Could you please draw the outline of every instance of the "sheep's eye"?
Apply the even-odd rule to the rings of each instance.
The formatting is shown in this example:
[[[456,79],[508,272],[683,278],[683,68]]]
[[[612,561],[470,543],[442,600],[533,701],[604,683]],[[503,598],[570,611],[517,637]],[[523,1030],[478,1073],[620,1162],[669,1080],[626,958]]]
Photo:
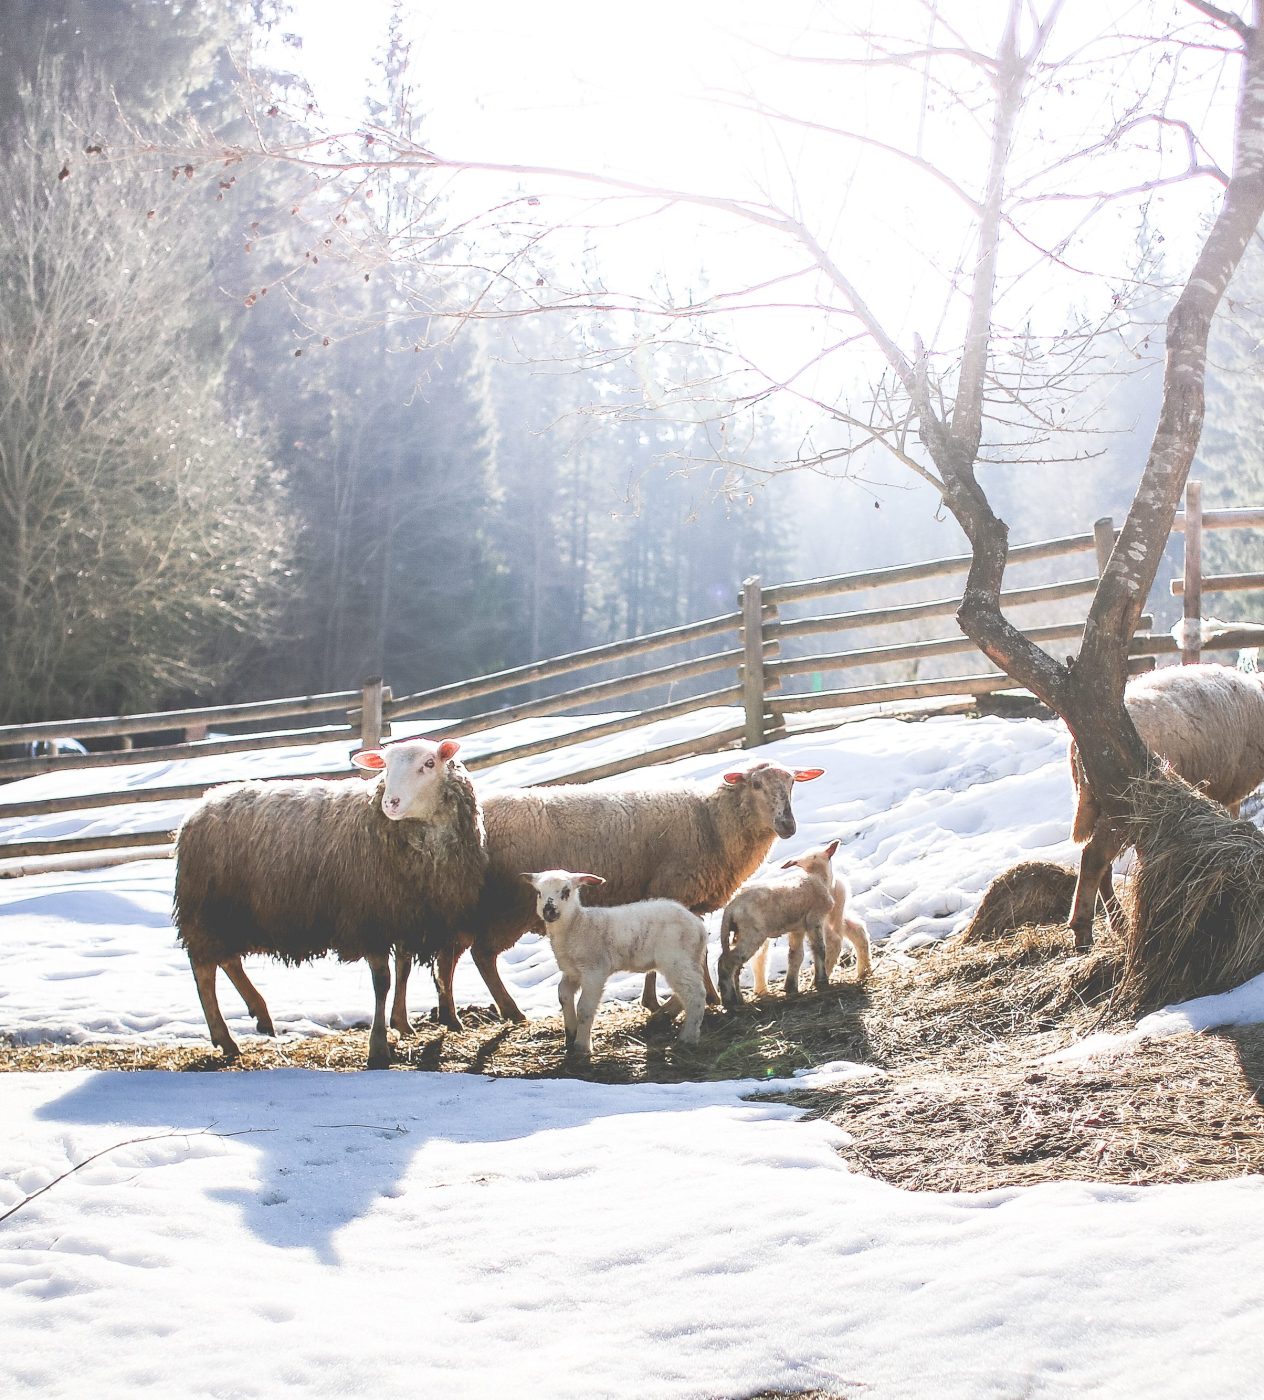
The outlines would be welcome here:
[[[563,901],[569,898],[571,892],[570,887],[563,887],[559,896]]]
[[[433,758],[431,758],[426,760],[425,765],[426,769],[433,769],[435,766],[435,762]]]

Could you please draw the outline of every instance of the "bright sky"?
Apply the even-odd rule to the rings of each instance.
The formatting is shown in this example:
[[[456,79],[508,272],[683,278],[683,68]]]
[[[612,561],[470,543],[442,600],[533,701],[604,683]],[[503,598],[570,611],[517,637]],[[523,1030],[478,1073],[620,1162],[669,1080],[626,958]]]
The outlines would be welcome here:
[[[848,126],[957,173],[968,195],[981,194],[983,134],[929,79],[784,62],[780,55],[843,53],[836,17],[869,16],[868,32],[896,29],[941,44],[970,43],[994,51],[1003,6],[938,5],[933,21],[915,0],[852,0],[843,8],[817,0],[771,6],[758,0],[645,0],[633,9],[568,0],[533,6],[489,0],[443,5],[411,0],[405,4],[424,140],[446,157],[586,169],[717,194],[770,199],[808,224],[907,354],[916,333],[950,360],[961,343],[964,304],[959,289],[974,256],[969,217],[944,183],[903,160],[793,124],[758,122],[738,109],[754,94],[767,106],[816,121]],[[670,267],[674,293],[747,287],[806,267],[806,254],[783,238],[720,215],[628,218],[627,204],[597,209],[589,188],[579,200],[543,201],[540,219],[588,218],[600,231],[550,243],[562,260],[592,245],[608,288],[645,287],[660,262]],[[1103,57],[1136,47],[1128,36],[1195,22],[1194,11],[1175,0],[1107,0],[1094,7],[1067,5],[1051,56],[1065,57],[1095,39],[1092,62],[1073,60],[1021,120],[1026,145],[1012,175],[1042,200],[1052,189],[1045,168],[1124,117],[1131,92],[1157,62],[1153,47],[1101,80]],[[1059,194],[1024,211],[1028,227],[1062,259],[1056,268],[1020,238],[1009,240],[997,320],[1058,334],[1076,314],[1092,321],[1106,314],[1132,255],[1140,214],[1135,201],[1108,202],[1088,219],[1091,201],[1063,199]],[[387,0],[295,0],[291,26],[304,34],[302,63],[333,125],[352,125],[387,27]],[[770,378],[781,381],[856,331],[853,321],[815,308],[824,285],[816,274],[759,294],[781,309],[747,312],[737,342]],[[1225,100],[1215,98],[1211,80],[1235,73],[1217,53],[1194,50],[1158,68],[1161,88],[1197,69],[1200,83],[1171,110],[1211,133],[1214,157],[1227,165]],[[1176,278],[1184,277],[1214,185],[1205,179],[1150,199],[1148,214]],[[1084,180],[1112,190],[1147,175],[1158,128],[1151,124],[1117,150],[1103,150]],[[832,402],[877,372],[846,352],[799,382]],[[515,182],[464,175],[447,186],[462,211],[494,205]],[[516,187],[547,194],[547,181],[533,176]],[[1172,137],[1170,168],[1184,160],[1184,144]],[[971,26],[961,37],[946,27],[953,19]]]

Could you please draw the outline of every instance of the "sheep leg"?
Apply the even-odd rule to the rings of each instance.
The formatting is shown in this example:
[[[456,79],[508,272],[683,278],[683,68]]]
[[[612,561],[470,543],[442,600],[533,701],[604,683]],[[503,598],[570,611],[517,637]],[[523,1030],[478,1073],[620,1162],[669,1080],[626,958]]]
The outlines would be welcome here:
[[[795,931],[788,934],[789,945],[785,983],[785,997],[790,998],[799,996],[799,975],[804,955],[804,935],[802,931]]]
[[[645,976],[641,1001],[643,1006],[652,1013],[656,1013],[661,1009],[657,994],[656,973],[652,971]]]
[[[821,923],[816,923],[810,929],[808,935],[813,959],[815,988],[818,993],[828,990],[830,972],[826,957],[825,939]]]
[[[591,1059],[591,1037],[594,1018],[604,990],[606,979],[605,975],[589,974],[581,978],[577,1010],[577,1027],[572,1052],[577,1059],[586,1060]]]
[[[276,1032],[269,1010],[263,997],[245,972],[240,957],[236,957],[227,960],[220,964],[232,984],[242,997],[249,1013],[255,1017],[257,1030],[260,1034],[275,1036]]]
[[[390,1061],[390,1050],[387,1034],[386,1000],[390,991],[391,979],[389,954],[373,954],[365,957],[370,969],[375,1001],[373,1024],[370,1031],[367,1066],[371,1070],[388,1068]]]
[[[395,950],[395,988],[389,1021],[390,1026],[401,1036],[406,1037],[411,1035],[412,1029],[407,1010],[407,988],[413,959],[399,948]]]
[[[707,1005],[717,1006],[721,1004],[721,997],[712,979],[708,964],[704,955],[702,966],[702,974],[704,985],[705,1000]]]
[[[454,971],[461,954],[470,945],[455,941],[439,951],[434,962],[433,973],[438,999],[438,1019],[440,1024],[448,1028],[459,1031],[463,1029],[463,1025],[456,1011],[453,992]],[[397,1001],[400,994],[397,988]]]
[[[239,1054],[239,1048],[232,1037],[219,1007],[216,989],[217,962],[196,962],[190,953],[190,961],[204,1015],[212,1043],[221,1050],[227,1061],[235,1060]]]
[[[512,1022],[525,1022],[527,1018],[521,1011],[501,979],[498,969],[496,952],[481,948],[476,942],[471,949],[472,958],[494,1000],[503,1019]]]
[[[576,1017],[575,998],[579,986],[577,980],[564,973],[559,981],[558,994],[564,1023],[566,1051],[570,1052],[575,1042],[577,1021]]]
[[[771,940],[764,940],[754,954],[752,961],[752,967],[754,983],[754,991],[757,996],[766,996],[769,990],[767,979],[767,969],[771,947]]]
[[[679,1037],[680,1043],[695,1044],[699,1041],[706,1003],[705,988],[694,979],[682,977],[679,983],[675,985],[676,995],[673,999],[683,1004],[685,1014]]]
[[[1114,858],[1120,850],[1119,838],[1108,823],[1099,821],[1089,841],[1083,848],[1069,921],[1069,925],[1075,936],[1076,952],[1086,952],[1091,948],[1093,940],[1092,931],[1093,917],[1098,893]]]
[[[1126,924],[1122,906],[1114,889],[1112,866],[1108,864],[1103,873],[1099,893],[1106,912],[1108,924],[1115,933],[1121,935],[1126,932]]]
[[[859,920],[845,918],[843,922],[842,938],[851,943],[856,955],[857,973],[857,981],[863,981],[870,975],[872,967],[870,945],[866,929]]]

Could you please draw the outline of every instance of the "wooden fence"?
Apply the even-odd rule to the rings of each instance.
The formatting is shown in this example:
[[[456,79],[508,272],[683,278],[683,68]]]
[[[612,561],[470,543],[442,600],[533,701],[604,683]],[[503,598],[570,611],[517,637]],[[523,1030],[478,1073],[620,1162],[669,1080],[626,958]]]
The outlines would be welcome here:
[[[819,652],[801,652],[802,639],[863,634],[955,614],[961,593],[836,611],[821,608],[822,601],[913,586],[966,572],[971,558],[962,556],[770,586],[753,577],[742,583],[738,609],[712,618],[398,697],[377,677],[354,690],[272,701],[106,718],[0,726],[0,745],[25,745],[62,736],[90,739],[249,726],[252,733],[185,739],[143,748],[76,755],[42,755],[0,760],[0,782],[45,772],[241,753],[343,740],[349,753],[390,736],[393,722],[432,719],[448,737],[482,734],[519,721],[566,714],[593,717],[581,730],[548,735],[471,755],[467,765],[475,771],[720,706],[733,709],[733,722],[693,738],[595,766],[579,767],[552,781],[590,781],[649,764],[741,746],[754,747],[786,733],[788,718],[857,707],[965,696],[967,700],[1014,688],[1012,679],[990,665],[961,634]],[[1013,568],[1087,554],[1095,566],[1072,577],[1012,588],[1001,595],[1007,611],[1091,597],[1116,536],[1108,518],[1088,533],[1015,546],[1008,555]],[[1190,483],[1187,506],[1175,523],[1186,539],[1186,576],[1171,586],[1185,597],[1185,616],[1196,618],[1203,593],[1264,585],[1264,574],[1200,578],[1202,530],[1264,526],[1264,509],[1201,512],[1198,484]],[[170,830],[152,832],[0,841],[0,866],[9,874],[54,857],[82,864],[105,853],[154,854],[170,850]],[[0,788],[0,818],[33,817],[122,805],[194,799],[213,784],[193,782],[178,786],[130,788],[5,803]],[[1233,627],[1184,647],[1182,660],[1196,659],[1203,652],[1259,645],[1264,627]],[[1179,649],[1173,638],[1145,630],[1132,639],[1132,670],[1145,669]],[[981,663],[969,675],[886,679],[942,657],[972,657]],[[1078,642],[1085,610],[1073,617],[1022,629],[1041,645]],[[602,719],[611,702],[648,691],[667,695]],[[826,689],[824,679],[862,669],[878,680]],[[626,673],[570,684],[576,673],[630,666]],[[453,721],[451,714],[480,700],[493,702]],[[512,699],[529,688],[548,692]],[[814,689],[799,687],[810,676]]]

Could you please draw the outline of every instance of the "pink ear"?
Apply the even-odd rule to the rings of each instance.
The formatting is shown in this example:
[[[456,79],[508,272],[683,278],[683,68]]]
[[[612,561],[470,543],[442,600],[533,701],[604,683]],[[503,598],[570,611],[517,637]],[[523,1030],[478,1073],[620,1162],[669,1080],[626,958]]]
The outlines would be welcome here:
[[[438,757],[440,761],[446,761],[454,756],[458,751],[460,747],[459,743],[455,740],[449,739],[444,739],[439,743],[438,750]]]
[[[804,782],[813,780],[823,775],[826,770],[820,768],[794,769],[794,777],[795,781]]]
[[[577,873],[574,877],[575,883],[583,885],[604,885],[606,882],[604,878],[593,874],[583,873]]]
[[[825,850],[825,855],[827,859],[832,858],[841,842],[836,839],[828,844]]]
[[[372,749],[359,752],[352,755],[351,760],[354,765],[362,769],[376,771],[386,768],[386,759],[380,750]]]
[[[727,773],[723,775],[723,780],[726,784],[733,785],[738,785],[745,782],[747,776],[745,772],[739,771]]]

